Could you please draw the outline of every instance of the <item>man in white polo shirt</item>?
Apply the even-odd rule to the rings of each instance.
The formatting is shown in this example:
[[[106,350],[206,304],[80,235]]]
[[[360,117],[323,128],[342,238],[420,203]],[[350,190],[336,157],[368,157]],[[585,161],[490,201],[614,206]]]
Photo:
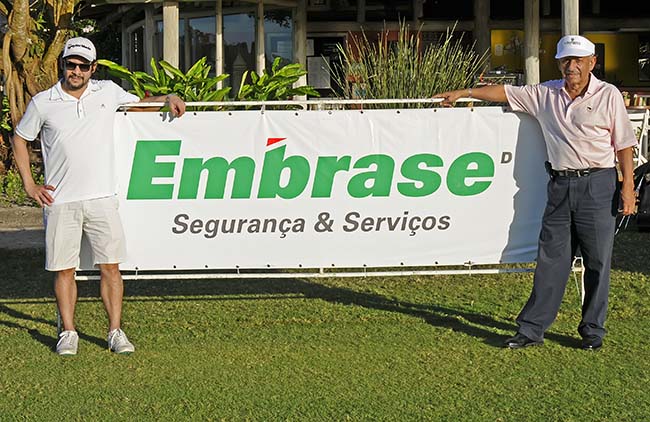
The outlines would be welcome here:
[[[443,105],[449,105],[464,96],[494,102],[508,102],[513,110],[529,113],[538,120],[542,129],[548,154],[550,180],[548,186],[548,199],[542,222],[533,288],[529,299],[517,318],[518,332],[514,337],[507,339],[505,345],[514,349],[543,344],[544,333],[556,317],[571,269],[573,255],[580,247],[585,267],[585,297],[578,331],[582,338],[582,349],[597,350],[602,346],[608,301],[609,280],[616,214],[619,202],[615,164],[617,158],[623,178],[620,196],[622,213],[627,216],[634,212],[636,200],[633,179],[633,148],[637,142],[620,93],[616,87],[599,80],[591,73],[596,63],[595,45],[583,36],[569,35],[561,38],[557,46],[556,60],[563,79],[521,87],[498,85],[442,93],[434,97],[443,99]]]
[[[63,77],[55,86],[34,96],[16,129],[13,141],[14,156],[26,193],[43,207],[46,236],[46,270],[56,272],[54,290],[63,325],[56,348],[59,355],[73,355],[77,354],[78,338],[74,323],[74,313],[77,296],[77,288],[74,276],[79,260],[81,238],[83,232],[91,244],[94,264],[98,266],[101,274],[100,291],[109,321],[108,346],[111,351],[126,355],[136,350],[120,328],[122,311],[123,283],[118,265],[125,257],[124,235],[118,211],[116,185],[113,128],[115,112],[120,105],[141,101],[138,97],[127,92],[113,82],[90,79],[97,67],[95,46],[87,38],[77,37],[69,40],[64,47],[61,62]],[[26,142],[35,140],[40,134],[45,170],[45,185],[37,185],[32,178]],[[172,114],[180,117],[185,111],[185,102],[173,95],[146,98],[146,102],[167,102]]]

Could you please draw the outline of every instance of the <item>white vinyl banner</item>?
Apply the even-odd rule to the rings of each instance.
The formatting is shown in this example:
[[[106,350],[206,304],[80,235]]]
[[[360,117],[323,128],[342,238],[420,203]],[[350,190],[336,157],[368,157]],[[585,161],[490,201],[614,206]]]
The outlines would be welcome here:
[[[119,113],[116,117],[117,154],[120,208],[127,240],[128,259],[121,268],[143,270],[265,268],[340,268],[422,266],[527,262],[534,260],[546,194],[545,151],[540,128],[534,118],[495,107],[482,108],[381,110],[191,112],[170,122],[158,113]],[[92,268],[87,261],[81,267]]]

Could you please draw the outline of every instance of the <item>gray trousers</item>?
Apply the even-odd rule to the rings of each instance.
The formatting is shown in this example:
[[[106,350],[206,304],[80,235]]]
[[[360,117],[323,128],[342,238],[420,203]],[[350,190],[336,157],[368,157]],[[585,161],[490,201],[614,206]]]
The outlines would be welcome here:
[[[573,257],[578,246],[581,252],[585,269],[584,279],[585,297],[582,309],[582,319],[577,329],[582,337],[591,336],[603,337],[605,333],[604,325],[607,311],[610,271],[618,198],[616,182],[616,170],[612,168],[598,171],[583,177],[558,176],[548,182],[548,198],[541,229],[533,288],[529,298],[516,320],[520,333],[534,340],[541,340],[546,330],[556,318],[571,270]]]

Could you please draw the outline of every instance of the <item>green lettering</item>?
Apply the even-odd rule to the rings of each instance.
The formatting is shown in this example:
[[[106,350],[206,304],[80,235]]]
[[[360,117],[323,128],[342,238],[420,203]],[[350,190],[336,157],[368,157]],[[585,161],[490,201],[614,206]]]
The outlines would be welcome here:
[[[249,157],[239,157],[229,164],[226,159],[219,157],[214,157],[204,162],[202,158],[188,158],[184,160],[178,196],[179,199],[196,199],[197,197],[201,173],[206,169],[208,173],[204,197],[206,199],[223,199],[225,194],[225,187],[229,170],[234,170],[233,188],[231,195],[232,199],[250,198],[255,168],[255,163],[253,159]]]
[[[351,160],[351,156],[344,156],[340,158],[333,156],[326,156],[324,157],[319,157],[318,159],[312,191],[312,197],[317,198],[323,198],[330,197],[332,192],[334,178],[336,173],[343,170],[348,171],[350,167]]]
[[[153,184],[152,181],[154,177],[173,177],[174,173],[175,163],[156,163],[156,157],[161,156],[176,156],[180,154],[181,141],[177,140],[169,141],[138,141],[136,145],[129,184],[127,195],[127,199],[133,200],[146,199],[171,199],[173,194],[174,184]]]
[[[310,174],[310,165],[306,158],[299,156],[292,156],[284,158],[286,146],[282,146],[269,151],[265,155],[258,194],[258,198],[271,198],[280,197],[286,199],[291,199],[300,195],[304,190],[309,180]],[[283,187],[280,183],[281,176],[284,170],[288,170],[288,180]]]
[[[450,192],[459,196],[469,196],[478,194],[484,192],[491,184],[492,180],[482,181],[476,181],[468,184],[466,179],[481,178],[490,178],[494,176],[494,163],[490,156],[484,153],[478,152],[473,152],[459,156],[451,165],[448,171],[447,180],[447,185]]]
[[[430,170],[431,167],[443,167],[443,160],[437,155],[423,153],[412,156],[406,159],[401,166],[401,175],[416,182],[402,182],[397,184],[398,191],[405,196],[414,197],[420,197],[429,195],[437,191],[441,184],[442,179],[437,172]],[[421,168],[421,164],[425,164],[427,168]]]
[[[362,173],[356,175],[351,178],[348,184],[348,191],[351,196],[357,198],[361,198],[369,196],[384,197],[389,196],[392,182],[395,164],[393,159],[389,156],[381,154],[375,154],[366,156],[361,158],[354,164],[354,168],[368,168],[372,165],[376,165],[376,170]],[[373,181],[372,186],[367,186],[367,182]]]

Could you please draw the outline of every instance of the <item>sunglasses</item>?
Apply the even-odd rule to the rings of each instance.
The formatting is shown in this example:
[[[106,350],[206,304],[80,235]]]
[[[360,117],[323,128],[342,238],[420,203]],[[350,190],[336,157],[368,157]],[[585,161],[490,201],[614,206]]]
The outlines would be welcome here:
[[[76,63],[68,61],[64,61],[64,65],[65,69],[70,71],[74,70],[78,67],[81,72],[86,72],[90,71],[92,64],[93,63]]]

